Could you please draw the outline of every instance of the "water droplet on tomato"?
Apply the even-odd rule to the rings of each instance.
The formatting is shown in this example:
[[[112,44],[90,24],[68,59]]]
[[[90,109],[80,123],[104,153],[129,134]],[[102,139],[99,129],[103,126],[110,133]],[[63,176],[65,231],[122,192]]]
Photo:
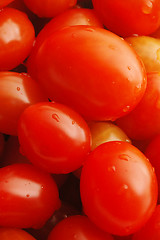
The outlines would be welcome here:
[[[121,154],[120,156],[119,154],[119,158],[122,160],[129,161],[130,158],[131,157],[125,154]]]
[[[26,197],[29,198],[30,196],[31,195],[27,194]]]
[[[20,91],[20,87],[17,87],[17,91]]]
[[[128,66],[128,70],[131,70],[131,68],[132,67]]]
[[[96,31],[92,28],[86,28],[85,30],[89,32],[93,32]]]
[[[58,122],[60,121],[59,116],[56,114],[52,114],[52,118]]]
[[[76,124],[75,123],[75,121],[72,121],[72,125]]]
[[[130,106],[127,106],[123,108],[123,112],[128,112],[128,111],[130,108]]]
[[[108,167],[108,171],[111,172],[115,172],[116,171],[116,167],[114,166],[110,166],[112,167]]]
[[[147,0],[149,1],[145,1],[145,3],[142,7],[142,12],[145,14],[151,14],[153,9],[153,5],[152,0]]]

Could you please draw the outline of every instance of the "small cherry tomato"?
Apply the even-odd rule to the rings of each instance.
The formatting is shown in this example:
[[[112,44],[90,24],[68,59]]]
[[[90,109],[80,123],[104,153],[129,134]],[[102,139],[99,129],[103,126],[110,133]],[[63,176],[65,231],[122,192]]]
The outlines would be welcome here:
[[[134,34],[143,35],[147,35],[155,31],[160,25],[160,7],[159,0],[123,0],[93,0],[93,5],[100,18],[104,24],[107,28],[108,29],[116,33],[121,36],[130,36]]]
[[[34,28],[32,24],[25,13],[13,8],[5,8],[0,11],[0,70],[10,70],[14,68],[24,61],[27,57],[32,49],[35,36]]]
[[[92,223],[90,221],[86,216],[82,216],[76,215],[78,216],[72,216],[67,218],[63,220],[54,227],[49,236],[48,240],[63,240],[61,239],[70,240],[76,240],[74,239],[83,240],[113,240],[113,237],[109,234],[103,232],[99,229]]]
[[[120,128],[124,130],[127,135],[132,139],[141,140],[145,140],[150,139],[156,135],[160,133],[160,80],[160,73],[158,72],[147,73],[147,79],[148,79],[146,91],[142,99],[136,107],[130,113],[123,117],[117,120],[117,123]]]
[[[123,40],[114,34],[104,29],[100,28],[84,26],[70,26],[57,31],[47,38],[40,48],[36,55],[34,63],[30,68],[37,68],[36,77],[37,81],[44,87],[52,100],[63,103],[72,107],[85,118],[91,120],[114,120],[124,115],[135,107],[143,96],[146,86],[146,73],[141,61],[131,47]]]
[[[69,8],[73,7],[77,2],[77,0],[59,0],[61,1],[53,0],[48,0],[47,2],[44,0],[38,1],[40,0],[23,0],[27,7],[36,14],[40,17],[54,17],[59,14],[68,9]]]
[[[28,227],[38,228],[42,226],[52,215],[54,211],[60,207],[60,202],[57,187],[53,179],[48,174],[43,172],[29,164],[14,164],[0,169],[0,226],[3,227],[30,228]]]
[[[27,107],[38,102],[41,102],[47,100],[47,98],[40,87],[39,86],[31,77],[27,75],[22,73],[10,72],[0,72],[0,132],[11,135],[17,135],[17,127],[19,118],[21,114],[24,110]]]
[[[157,182],[156,176],[152,166],[146,157],[136,148],[132,145],[126,142],[114,141],[105,143],[96,148],[94,151],[90,153],[82,169],[80,182],[81,196],[84,211],[89,218],[99,227],[103,230],[112,234],[123,236],[132,234],[140,229],[147,221],[151,216],[156,206],[158,193]]]
[[[25,231],[20,229],[10,228],[0,228],[0,239],[3,240],[36,240],[35,238]]]
[[[27,108],[22,114],[20,118],[18,132],[19,139],[22,150],[25,156],[34,164],[52,173],[68,173],[73,171],[80,167],[84,161],[86,156],[90,150],[91,141],[91,137],[89,129],[86,123],[80,115],[68,107],[64,105],[56,103],[51,103],[45,102],[33,105]]]

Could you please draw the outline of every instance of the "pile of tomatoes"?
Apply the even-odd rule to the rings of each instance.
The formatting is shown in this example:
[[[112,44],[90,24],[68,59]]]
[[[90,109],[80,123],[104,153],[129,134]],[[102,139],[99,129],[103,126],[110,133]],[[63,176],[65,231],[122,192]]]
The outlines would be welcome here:
[[[47,0],[0,0],[0,7],[0,185],[0,240],[136,240],[160,240],[160,235],[160,58],[160,0]]]

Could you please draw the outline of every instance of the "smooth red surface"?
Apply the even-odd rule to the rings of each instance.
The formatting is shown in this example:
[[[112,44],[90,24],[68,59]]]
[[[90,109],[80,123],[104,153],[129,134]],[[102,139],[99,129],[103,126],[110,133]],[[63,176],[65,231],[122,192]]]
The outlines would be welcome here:
[[[29,164],[15,164],[0,169],[0,225],[2,227],[6,227],[27,228],[31,227],[36,228],[41,227],[52,215],[54,211],[60,207],[60,203],[57,186],[51,176],[43,172]]]
[[[24,110],[27,107],[38,102],[41,102],[47,100],[47,98],[40,87],[39,86],[31,77],[27,75],[22,73],[12,72],[0,72],[0,132],[11,135],[17,135],[17,127],[19,118],[21,114]]]
[[[160,223],[159,225],[160,219],[160,205],[157,205],[157,206],[153,214],[149,220],[142,229],[133,235],[133,236],[132,240],[144,240],[142,239],[149,240],[159,240],[160,238]]]
[[[78,0],[58,0],[60,1],[54,0],[40,0],[42,1],[36,0],[23,0],[27,7],[36,14],[40,17],[54,17],[59,14],[68,9],[76,5],[77,1]]]
[[[0,228],[0,239],[3,240],[36,240],[35,238],[28,233],[23,230],[19,229],[9,228]]]
[[[59,15],[55,17],[47,24],[44,27],[37,36],[35,44],[33,48],[30,56],[28,60],[27,59],[27,64],[28,70],[32,77],[36,76],[37,69],[36,68],[35,64],[34,64],[37,52],[41,46],[44,41],[49,37],[56,31],[68,26],[81,25],[95,26],[100,27],[104,27],[95,13],[96,12],[92,9],[74,8],[75,9],[70,9]]]
[[[147,74],[147,86],[146,91],[142,99],[135,109],[127,115],[117,120],[117,122],[118,126],[124,130],[124,131],[131,139],[142,140],[150,139],[156,135],[160,133],[160,76],[159,72],[153,72]]]
[[[103,22],[107,29],[108,29],[116,33],[121,36],[130,36],[134,34],[143,35],[148,35],[153,32],[159,27],[160,23],[160,7],[159,0],[111,0],[93,0],[93,4],[94,8]]]
[[[35,35],[34,28],[32,24],[25,13],[22,12],[13,8],[5,8],[1,10],[0,15],[0,70],[10,70],[16,67],[26,59],[30,52],[33,46],[33,43],[35,39]]]
[[[30,68],[37,68],[36,78],[48,93],[51,99],[68,105],[72,107],[83,116],[88,119],[97,120],[114,120],[132,110],[142,97],[144,93],[146,85],[146,75],[144,67],[136,54],[125,41],[114,34],[106,30],[100,28],[84,26],[74,26],[65,28],[56,32],[48,38],[45,41],[37,53],[34,63]]]
[[[90,131],[86,123],[80,115],[71,109],[66,106],[61,104],[48,102],[43,103],[35,104],[25,110],[21,116],[19,123],[18,131],[18,135],[21,147],[24,154],[31,162],[40,167],[52,173],[68,173],[73,171],[81,166],[90,150],[91,140],[91,136]]]
[[[10,3],[14,1],[15,0],[1,0],[0,3],[0,8],[2,8],[6,6]]]
[[[67,218],[63,220],[54,227],[49,236],[48,240],[63,240],[61,239],[70,240],[113,240],[113,237],[109,234],[103,232],[99,229],[92,223],[90,221],[86,216],[82,216],[76,215],[78,216],[72,216]]]
[[[144,155],[136,148],[130,144],[125,142],[118,142],[114,141],[105,143],[96,148],[88,157],[82,169],[80,182],[81,198],[84,210],[86,214],[96,225],[105,231],[113,234],[122,236],[129,235],[139,230],[147,221],[151,216],[156,206],[158,192],[156,176],[152,166]]]

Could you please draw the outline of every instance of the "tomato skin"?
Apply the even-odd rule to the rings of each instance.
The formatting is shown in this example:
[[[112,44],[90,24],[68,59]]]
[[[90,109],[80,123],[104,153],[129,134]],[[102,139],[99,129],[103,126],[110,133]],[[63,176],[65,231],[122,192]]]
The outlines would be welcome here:
[[[151,165],[145,156],[136,148],[130,144],[125,142],[118,142],[108,142],[101,145],[91,152],[86,161],[82,170],[80,182],[81,196],[84,211],[89,218],[98,226],[105,231],[117,235],[123,236],[132,234],[141,228],[146,222],[154,211],[157,201],[157,192],[158,192],[156,175]]]
[[[51,216],[55,210],[59,208],[60,204],[57,187],[54,181],[51,176],[37,169],[33,166],[29,164],[14,164],[0,169],[0,213],[1,211],[0,220],[0,226],[5,227],[27,228],[31,227],[36,228],[42,226]]]
[[[77,240],[75,239],[82,240],[84,239],[89,240],[113,240],[113,237],[109,234],[103,232],[99,229],[92,223],[91,223],[89,219],[85,216],[75,215],[77,216],[72,216],[67,218],[63,220],[54,227],[49,236],[48,240],[60,240],[64,239],[69,240]]]
[[[90,150],[91,140],[90,132],[88,127],[86,123],[81,116],[71,109],[62,104],[45,102],[33,105],[25,110],[22,114],[19,122],[18,135],[21,147],[24,154],[32,163],[52,173],[68,173],[80,167],[84,161],[86,156]]]
[[[134,34],[143,35],[147,35],[153,32],[159,27],[160,23],[160,9],[159,0],[154,0],[150,1],[146,0],[111,0],[113,1],[107,0],[93,0],[93,4],[94,8],[98,14],[105,26],[110,30],[121,36],[130,36]]]
[[[160,76],[159,72],[152,72],[147,74],[147,77],[148,81],[146,91],[143,97],[139,103],[132,112],[131,112],[125,116],[117,120],[117,125],[124,130],[125,133],[132,139],[141,140],[145,140],[153,138],[156,135],[160,133],[160,123],[159,125],[160,119]]]
[[[36,56],[35,63],[37,70],[36,78],[48,93],[50,98],[58,102],[60,102],[70,106],[78,112],[85,118],[91,120],[114,120],[119,117],[126,114],[130,110],[139,102],[144,93],[146,85],[146,75],[144,67],[138,57],[126,42],[114,34],[106,30],[100,28],[83,26],[73,26],[59,30],[56,32],[43,43]]]
[[[59,1],[55,0],[50,0],[46,2],[45,0],[40,0],[42,1],[36,0],[23,0],[27,7],[36,14],[40,17],[46,17],[51,18],[49,17],[54,17],[59,14],[68,9],[69,8],[73,7],[77,2],[77,0],[63,0]]]
[[[35,64],[34,65],[36,55],[38,50],[41,46],[43,42],[55,32],[60,29],[68,26],[81,25],[95,26],[99,27],[103,27],[102,23],[99,20],[99,19],[95,13],[96,12],[92,9],[74,8],[75,9],[70,9],[52,19],[49,23],[45,25],[43,29],[41,30],[36,39],[35,44],[33,48],[30,56],[27,62],[27,64],[28,70],[31,76],[35,78],[37,70]]]
[[[160,238],[160,224],[159,226],[160,218],[160,205],[157,205],[157,206],[153,214],[149,220],[144,226],[143,228],[138,231],[138,232],[133,235],[132,240],[143,240],[141,239],[150,240],[159,240]]]
[[[0,228],[0,239],[3,240],[10,240],[8,239],[17,240],[36,240],[35,238],[28,233],[23,230],[19,229],[11,228]]]
[[[9,3],[13,2],[13,0],[1,0],[0,4],[0,8],[7,6]]]
[[[35,37],[34,27],[28,18],[26,14],[18,10],[11,8],[5,8],[1,10],[0,15],[0,69],[1,71],[6,70],[10,70],[16,67],[25,60],[25,59],[29,54],[33,46],[33,44]]]
[[[38,102],[44,101],[48,99],[47,98],[40,87],[39,86],[31,77],[27,75],[22,73],[10,72],[0,72],[0,132],[11,135],[17,135],[17,127],[19,118],[21,114],[24,110],[27,107]]]

